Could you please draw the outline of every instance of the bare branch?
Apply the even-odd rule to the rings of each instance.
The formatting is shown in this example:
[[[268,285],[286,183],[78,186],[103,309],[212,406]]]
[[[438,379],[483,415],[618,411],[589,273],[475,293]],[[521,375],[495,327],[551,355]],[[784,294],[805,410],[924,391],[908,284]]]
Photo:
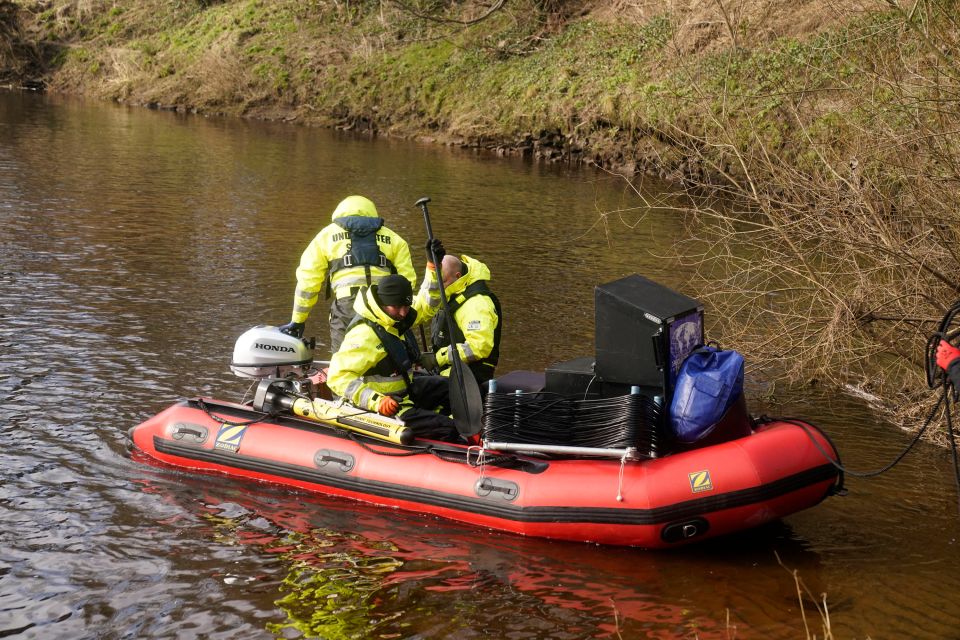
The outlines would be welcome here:
[[[402,0],[388,0],[393,4],[405,12],[418,18],[438,23],[451,24],[470,26],[477,24],[485,20],[501,9],[507,0],[498,0],[485,11],[482,15],[468,20],[454,19],[423,12]]]

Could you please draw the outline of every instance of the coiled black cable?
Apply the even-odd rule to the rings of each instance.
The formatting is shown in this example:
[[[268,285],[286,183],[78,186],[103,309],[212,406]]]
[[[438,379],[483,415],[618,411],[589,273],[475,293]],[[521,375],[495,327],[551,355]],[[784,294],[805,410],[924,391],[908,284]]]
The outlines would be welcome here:
[[[960,312],[960,301],[958,301],[946,312],[939,325],[938,330],[929,337],[926,346],[926,375],[928,387],[932,389],[944,384],[945,380],[944,372],[940,370],[936,363],[935,353],[941,339],[950,342],[960,336],[960,327],[951,328]]]
[[[484,440],[528,444],[556,445],[595,448],[637,448],[640,454],[655,458],[657,453],[658,429],[661,419],[661,408],[652,398],[639,394],[635,394],[597,399],[574,399],[550,392],[528,393],[502,393],[492,392],[486,395],[483,434]]]
[[[954,468],[954,478],[958,499],[958,510],[960,510],[960,454],[958,454],[958,445],[953,427],[952,414],[960,389],[954,389],[951,394],[947,374],[936,364],[936,351],[941,339],[951,343],[955,342],[960,333],[960,326],[954,327],[955,322],[960,313],[960,300],[951,306],[943,317],[936,332],[931,335],[927,342],[926,349],[926,370],[928,387],[932,389],[942,386],[944,390],[939,404],[943,402],[948,437]]]

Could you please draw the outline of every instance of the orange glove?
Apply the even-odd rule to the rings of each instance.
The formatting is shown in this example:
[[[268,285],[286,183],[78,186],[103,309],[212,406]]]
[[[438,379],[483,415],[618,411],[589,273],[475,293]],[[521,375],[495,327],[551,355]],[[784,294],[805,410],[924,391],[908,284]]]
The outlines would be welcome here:
[[[398,411],[400,406],[398,402],[393,397],[386,395],[380,398],[377,405],[377,412],[382,415],[390,417],[395,415]]]
[[[936,364],[946,372],[950,367],[960,356],[960,349],[952,346],[945,340],[941,340],[938,346],[935,354]]]

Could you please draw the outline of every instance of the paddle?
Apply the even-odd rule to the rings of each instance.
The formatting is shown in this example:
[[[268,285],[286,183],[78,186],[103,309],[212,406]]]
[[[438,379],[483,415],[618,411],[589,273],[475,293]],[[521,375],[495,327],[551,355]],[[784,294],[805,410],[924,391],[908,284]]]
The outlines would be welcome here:
[[[456,334],[453,315],[450,311],[444,287],[441,263],[437,260],[432,246],[433,234],[427,206],[431,198],[425,197],[418,200],[414,205],[420,207],[423,213],[428,238],[431,242],[430,251],[432,261],[435,266],[447,328],[451,341],[448,351],[451,365],[450,386],[450,398],[454,421],[459,433],[464,436],[472,436],[480,432],[482,425],[482,401],[478,385],[471,369],[462,363],[457,345],[453,340]]]

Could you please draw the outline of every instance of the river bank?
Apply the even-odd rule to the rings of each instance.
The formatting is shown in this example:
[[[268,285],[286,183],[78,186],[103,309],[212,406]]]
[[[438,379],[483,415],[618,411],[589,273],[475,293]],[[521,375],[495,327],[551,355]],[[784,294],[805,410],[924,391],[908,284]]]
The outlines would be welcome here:
[[[676,249],[676,259],[697,265],[701,277],[690,284],[725,322],[717,332],[760,367],[793,383],[853,386],[905,426],[928,406],[923,381],[923,344],[945,308],[960,295],[960,151],[949,132],[959,126],[957,29],[933,3],[817,1],[782,6],[761,2],[561,2],[556,0],[428,5],[403,2],[340,2],[161,0],[4,2],[0,56],[7,78],[56,91],[164,109],[265,119],[407,137],[550,162],[591,163],[641,183],[643,174],[656,174],[679,185],[672,198],[649,202],[637,191],[637,206],[672,206],[691,223],[691,240]],[[771,350],[771,336],[780,336],[781,348]]]
[[[669,129],[694,125],[701,114],[696,93],[715,110],[722,106],[745,134],[758,128],[739,111],[750,94],[792,91],[799,71],[811,100],[833,70],[826,59],[818,77],[810,72],[812,59],[825,57],[825,45],[855,50],[855,39],[883,5],[851,4],[841,17],[830,2],[808,2],[799,7],[773,9],[761,3],[743,3],[733,15],[719,3],[681,2],[668,11],[655,2],[522,2],[515,4],[420,7],[403,3],[231,2],[163,0],[106,2],[58,0],[44,3],[4,2],[11,57],[18,62],[9,74],[34,87],[153,107],[200,113],[272,119],[409,137],[553,161],[590,162],[628,174],[649,171],[673,178],[696,170],[686,150],[678,147]],[[790,144],[789,125],[768,117],[766,142]],[[843,32],[846,23],[855,23],[856,35]],[[768,110],[776,110],[778,100],[771,94]]]

